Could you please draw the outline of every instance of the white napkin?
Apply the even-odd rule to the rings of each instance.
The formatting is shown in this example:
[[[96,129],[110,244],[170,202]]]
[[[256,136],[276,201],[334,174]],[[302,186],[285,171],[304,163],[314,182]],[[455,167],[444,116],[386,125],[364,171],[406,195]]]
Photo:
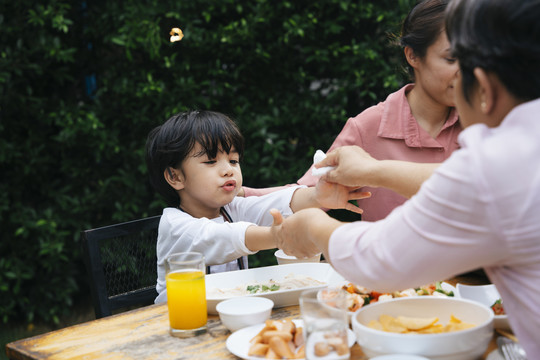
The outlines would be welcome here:
[[[312,170],[312,175],[318,177],[319,177],[323,175],[329,171],[335,168],[334,166],[326,166],[328,167],[317,168],[313,167]],[[321,161],[326,158],[326,154],[322,151],[320,150],[316,150],[316,151],[313,158],[314,165],[315,164]]]

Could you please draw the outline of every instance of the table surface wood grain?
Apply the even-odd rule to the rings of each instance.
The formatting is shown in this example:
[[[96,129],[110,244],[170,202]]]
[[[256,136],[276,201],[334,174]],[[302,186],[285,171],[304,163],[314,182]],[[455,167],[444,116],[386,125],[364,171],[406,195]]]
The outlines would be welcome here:
[[[218,316],[209,315],[206,334],[184,339],[172,337],[168,332],[169,326],[167,305],[152,305],[43,334],[12,342],[6,345],[6,353],[9,359],[18,360],[102,359],[107,360],[120,359],[124,360],[137,359],[178,359],[240,359],[227,350],[225,343],[230,333],[221,323]],[[300,318],[299,305],[273,309],[272,319],[291,318]],[[486,278],[475,274],[468,274],[447,281],[453,285],[459,282],[469,284],[483,284],[488,283]],[[368,359],[356,343],[351,350],[351,359],[358,360]],[[493,339],[483,358],[496,347]]]

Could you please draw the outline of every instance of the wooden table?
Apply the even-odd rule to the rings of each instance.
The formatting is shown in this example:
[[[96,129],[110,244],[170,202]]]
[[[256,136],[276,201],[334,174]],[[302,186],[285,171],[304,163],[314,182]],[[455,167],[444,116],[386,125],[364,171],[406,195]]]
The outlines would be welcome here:
[[[61,359],[101,359],[105,360],[120,359],[124,360],[135,359],[174,359],[178,360],[187,359],[239,359],[226,349],[225,342],[230,333],[221,323],[218,316],[209,316],[207,333],[199,336],[185,339],[176,338],[169,335],[168,309],[166,305],[153,305],[58,330],[6,344],[7,357],[14,360]],[[272,310],[272,319],[288,318],[300,318],[299,306],[291,306]],[[356,343],[351,350],[351,359],[358,360],[368,359]],[[486,283],[476,278],[457,278],[448,281],[453,285],[458,282],[470,284]],[[484,357],[496,347],[493,339]]]

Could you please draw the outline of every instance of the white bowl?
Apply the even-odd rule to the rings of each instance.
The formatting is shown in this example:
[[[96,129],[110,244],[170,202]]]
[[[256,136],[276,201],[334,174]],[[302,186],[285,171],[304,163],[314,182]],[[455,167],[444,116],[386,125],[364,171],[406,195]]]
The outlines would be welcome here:
[[[476,301],[490,308],[494,304],[497,299],[502,299],[494,284],[482,285],[472,285],[456,284],[457,296],[462,298]],[[494,327],[498,329],[512,331],[508,321],[508,315],[494,315]]]
[[[352,324],[357,340],[363,351],[369,358],[377,356],[393,354],[407,354],[424,356],[432,360],[471,360],[480,358],[485,352],[493,335],[493,311],[474,301],[449,297],[445,298],[439,297],[426,296],[422,297],[401,298],[373,304],[362,308],[355,313],[352,319]],[[385,314],[395,317],[399,316],[416,317],[438,317],[441,324],[448,324],[451,314],[465,322],[475,324],[475,327],[459,331],[433,334],[402,334],[386,332],[370,328],[366,325],[372,320],[378,320],[379,316]]]
[[[321,255],[320,253],[312,257],[306,258],[298,258],[293,256],[287,255],[282,251],[284,250],[278,249],[274,254],[277,260],[278,264],[279,265],[297,263],[306,263],[310,262],[319,263],[320,261]]]
[[[223,325],[232,332],[233,332],[245,327],[258,324],[263,323],[270,318],[271,312],[274,305],[273,301],[267,298],[261,297],[236,297],[221,302],[215,306]]]

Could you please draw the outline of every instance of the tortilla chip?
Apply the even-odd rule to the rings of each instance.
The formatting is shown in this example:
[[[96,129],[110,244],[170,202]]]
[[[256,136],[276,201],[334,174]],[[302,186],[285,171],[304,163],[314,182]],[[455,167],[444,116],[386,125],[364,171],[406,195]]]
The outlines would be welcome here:
[[[437,317],[421,318],[412,317],[398,316],[397,318],[397,322],[409,330],[413,330],[415,331],[424,329],[429,327],[434,324],[439,320]]]

